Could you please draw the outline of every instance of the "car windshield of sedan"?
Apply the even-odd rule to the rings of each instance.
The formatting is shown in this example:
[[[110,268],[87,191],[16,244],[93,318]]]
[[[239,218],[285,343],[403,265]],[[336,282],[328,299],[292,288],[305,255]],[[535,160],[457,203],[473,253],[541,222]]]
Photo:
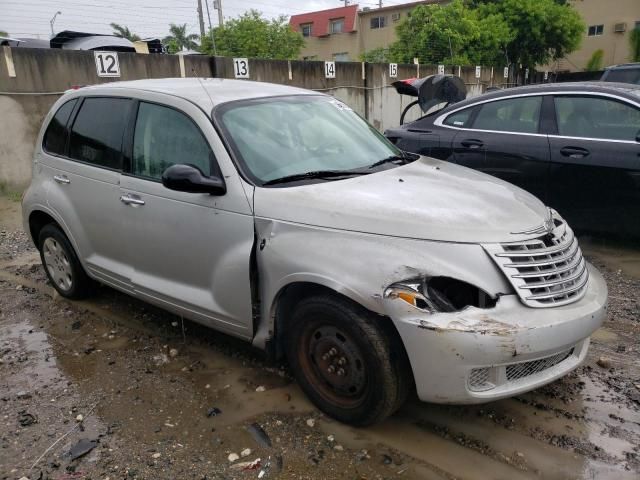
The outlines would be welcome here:
[[[260,184],[307,175],[322,178],[320,174],[332,173],[332,178],[344,178],[352,175],[371,173],[370,166],[405,160],[403,153],[345,104],[330,97],[302,95],[232,102],[215,109],[215,118],[222,129],[244,171]]]

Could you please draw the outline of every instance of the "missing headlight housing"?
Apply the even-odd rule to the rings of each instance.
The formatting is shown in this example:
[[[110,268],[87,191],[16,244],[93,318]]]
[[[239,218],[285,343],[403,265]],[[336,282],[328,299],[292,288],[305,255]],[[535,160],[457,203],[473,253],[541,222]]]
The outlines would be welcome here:
[[[414,279],[394,284],[385,290],[384,298],[397,298],[422,311],[435,312],[455,312],[470,306],[481,308],[492,308],[497,303],[497,298],[493,298],[487,293],[475,286],[463,281],[448,277],[439,276],[421,279]]]

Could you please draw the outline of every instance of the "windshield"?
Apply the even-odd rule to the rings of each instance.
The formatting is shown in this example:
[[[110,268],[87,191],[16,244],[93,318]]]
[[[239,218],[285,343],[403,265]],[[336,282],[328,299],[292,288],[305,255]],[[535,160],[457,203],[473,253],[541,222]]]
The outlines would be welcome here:
[[[242,166],[243,170],[260,184],[286,177],[328,171],[334,173],[344,171],[346,177],[351,170],[366,168],[390,157],[402,156],[402,152],[342,102],[328,96],[305,96],[277,97],[236,102],[223,105],[215,111],[216,118]]]

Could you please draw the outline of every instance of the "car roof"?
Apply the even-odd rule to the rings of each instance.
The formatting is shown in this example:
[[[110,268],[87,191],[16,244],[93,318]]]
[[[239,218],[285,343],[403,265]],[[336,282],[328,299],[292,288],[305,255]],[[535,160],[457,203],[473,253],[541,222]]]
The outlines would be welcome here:
[[[594,81],[592,82],[581,82],[547,83],[523,86],[504,89],[488,92],[481,95],[468,98],[462,101],[448,106],[437,113],[443,113],[469,105],[488,100],[511,96],[537,93],[541,94],[555,92],[575,92],[620,94],[640,102],[640,85],[623,83]]]
[[[630,69],[636,69],[640,68],[640,63],[625,63],[627,64],[622,64],[610,66],[605,69],[606,70]]]
[[[161,79],[146,79],[142,80],[113,82],[86,87],[76,90],[79,96],[90,95],[108,94],[118,90],[154,92],[171,95],[183,98],[203,107],[207,105],[214,107],[222,103],[239,100],[291,95],[322,95],[319,93],[291,86],[245,80],[214,78],[165,78]]]

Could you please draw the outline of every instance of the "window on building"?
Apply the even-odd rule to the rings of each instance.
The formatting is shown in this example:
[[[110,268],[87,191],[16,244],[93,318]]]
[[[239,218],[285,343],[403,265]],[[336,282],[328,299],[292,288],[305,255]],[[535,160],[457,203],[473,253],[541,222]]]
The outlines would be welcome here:
[[[371,18],[370,27],[372,29],[384,28],[386,24],[386,17],[382,16],[378,16],[380,17],[375,17]]]
[[[401,17],[401,13],[397,12],[399,13],[393,13],[392,16],[392,21],[395,22],[399,21]]]
[[[342,52],[338,53],[334,53],[333,56],[334,61],[339,62],[346,62],[350,60],[348,52]]]
[[[635,24],[635,29],[640,29],[640,21],[636,21]]]
[[[344,18],[337,18],[339,19],[334,19],[330,20],[330,32],[331,34],[342,33],[344,29]]]
[[[312,24],[310,23],[308,24],[306,24],[300,25],[301,31],[303,37],[310,37],[312,34]]]
[[[588,27],[588,36],[598,36],[603,35],[604,27],[604,25],[600,24],[602,25],[592,25]]]

